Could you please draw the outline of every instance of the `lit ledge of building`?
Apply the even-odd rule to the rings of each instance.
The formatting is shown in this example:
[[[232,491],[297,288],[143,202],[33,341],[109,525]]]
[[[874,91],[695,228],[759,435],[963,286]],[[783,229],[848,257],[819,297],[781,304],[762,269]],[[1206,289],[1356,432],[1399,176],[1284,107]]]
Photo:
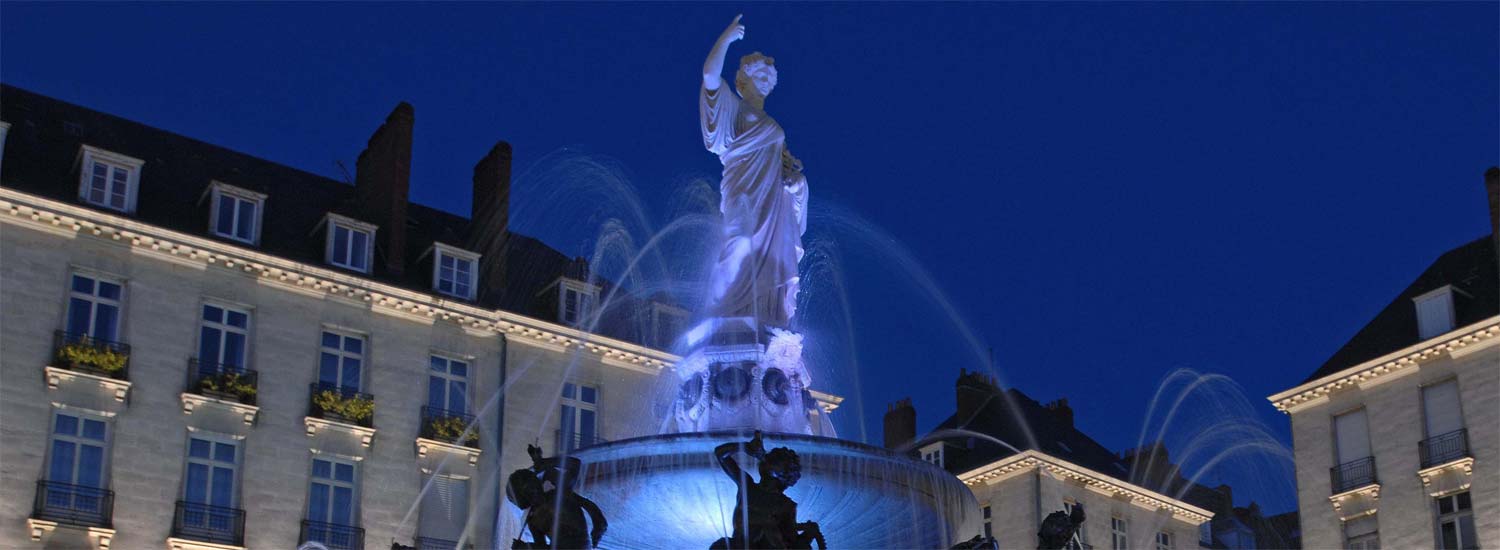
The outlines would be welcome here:
[[[169,537],[166,542],[168,550],[245,550],[247,547],[215,543],[182,538],[174,537]]]
[[[79,371],[51,366],[45,366],[45,372],[46,382],[49,389],[55,390],[59,388],[61,384],[77,380],[97,385],[111,391],[116,401],[125,402],[131,385],[129,381],[106,377]]]
[[[184,414],[190,415],[201,406],[222,407],[242,416],[243,422],[247,425],[253,425],[258,414],[259,407],[238,402],[185,392],[180,395]]]
[[[466,455],[470,465],[476,465],[481,453],[480,449],[470,447],[447,442],[419,437],[416,440],[417,453],[419,457],[426,457],[430,450],[435,449],[457,455]]]
[[[1381,485],[1377,483],[1373,483],[1330,496],[1329,500],[1339,518],[1343,521],[1347,521],[1368,515],[1374,514],[1377,510]]]
[[[116,532],[115,529],[99,527],[86,527],[80,526],[76,527],[52,521],[33,518],[28,518],[27,523],[30,539],[35,542],[40,542],[60,527],[67,529],[80,529],[85,530],[94,547],[100,550],[109,550]]]
[[[1442,493],[1465,490],[1470,489],[1474,462],[1474,457],[1464,457],[1417,471],[1425,489],[1430,489],[1435,479],[1450,471],[1456,473],[1461,471],[1464,477],[1459,487],[1449,487],[1439,488]]]
[[[313,437],[320,431],[329,429],[345,431],[359,436],[361,445],[365,447],[371,447],[376,431],[374,428],[369,428],[308,416],[304,418],[307,437]]]

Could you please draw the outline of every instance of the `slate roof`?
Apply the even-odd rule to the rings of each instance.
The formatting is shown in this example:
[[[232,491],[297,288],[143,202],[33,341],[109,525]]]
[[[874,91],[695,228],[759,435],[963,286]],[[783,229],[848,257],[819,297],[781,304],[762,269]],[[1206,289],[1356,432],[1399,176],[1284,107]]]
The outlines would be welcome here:
[[[1414,297],[1450,284],[1460,292],[1454,293],[1455,328],[1462,327],[1500,314],[1500,270],[1494,237],[1487,235],[1442,254],[1419,276],[1377,315],[1303,382],[1310,382],[1420,342]]]
[[[1115,453],[1074,427],[1071,423],[1019,390],[1013,388],[1004,390],[1011,399],[1006,399],[997,394],[975,413],[972,419],[959,418],[957,412],[945,420],[933,430],[962,429],[990,435],[1023,450],[1034,449],[1089,469],[1127,481],[1128,464],[1124,464]],[[955,448],[945,449],[944,467],[953,473],[962,473],[1014,454],[1011,450],[981,438],[974,438]],[[1030,444],[1022,428],[1024,424],[1036,438],[1036,446]]]
[[[78,200],[80,146],[84,144],[143,160],[136,211],[128,216],[146,223],[240,246],[251,246],[219,237],[208,231],[210,208],[204,195],[212,180],[266,194],[260,243],[252,248],[261,252],[330,269],[339,269],[324,262],[324,240],[314,231],[329,211],[372,223],[360,215],[353,182],[339,181],[0,83],[0,120],[10,123],[0,167],[1,186],[116,215],[121,213]],[[566,273],[576,261],[535,238],[510,231],[504,250],[505,282],[499,289],[483,289],[475,304],[556,322],[556,308],[541,307],[534,297]],[[398,275],[385,268],[384,253],[377,240],[371,271],[354,275],[430,294],[430,256],[422,257],[436,241],[462,248],[472,227],[469,218],[411,202],[407,209],[404,271]],[[596,332],[640,343],[641,328],[627,325],[639,317],[617,313]],[[621,311],[634,311],[642,302],[630,296],[619,299]],[[609,281],[595,281],[608,289]]]

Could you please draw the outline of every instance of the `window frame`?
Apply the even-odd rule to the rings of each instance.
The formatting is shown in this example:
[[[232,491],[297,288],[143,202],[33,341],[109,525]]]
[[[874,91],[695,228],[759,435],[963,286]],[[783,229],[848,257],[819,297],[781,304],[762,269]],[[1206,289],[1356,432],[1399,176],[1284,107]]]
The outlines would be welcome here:
[[[430,352],[427,373],[428,377],[427,406],[432,407],[432,390],[431,381],[434,377],[444,380],[444,397],[442,409],[449,412],[463,414],[468,414],[471,407],[473,361],[469,358],[452,354],[437,352]],[[454,382],[461,382],[463,386],[463,397],[462,408],[458,410],[450,409],[447,405],[451,403],[453,386]],[[452,373],[452,367],[455,362],[464,365],[464,374],[460,376]],[[435,360],[445,361],[444,369],[440,372],[432,367]]]
[[[184,502],[188,502],[188,475],[193,464],[202,464],[209,468],[209,490],[206,494],[209,502],[193,503],[208,506],[223,506],[213,503],[212,486],[213,488],[212,473],[214,467],[222,467],[223,462],[214,459],[213,454],[218,445],[228,445],[234,447],[234,460],[231,464],[232,479],[230,481],[230,504],[222,507],[239,509],[243,463],[245,455],[244,439],[190,428],[185,441],[181,481],[178,497]],[[194,438],[210,442],[210,457],[206,459],[192,457],[191,445]]]
[[[433,247],[432,274],[432,289],[439,293],[465,300],[474,300],[477,293],[480,254],[458,248],[453,246],[434,242]],[[442,263],[444,259],[452,259],[454,263],[453,272],[457,275],[459,262],[465,262],[469,264],[469,280],[467,284],[467,292],[463,293],[457,292],[458,280],[453,281],[454,291],[442,290]]]
[[[75,298],[88,302],[90,306],[88,326],[83,335],[99,340],[113,342],[123,342],[125,318],[125,305],[127,297],[127,286],[124,278],[88,270],[75,268],[70,271],[66,286],[66,295],[64,303],[63,332],[71,332],[70,322],[73,314],[73,302]],[[107,338],[95,334],[98,307],[101,303],[114,306],[116,310],[116,317],[114,325],[114,334]],[[99,285],[102,281],[118,286],[120,295],[118,299],[105,298],[98,294]],[[78,276],[92,281],[94,290],[91,294],[83,294],[74,289],[74,280]]]
[[[598,384],[592,382],[573,380],[565,382],[559,393],[559,428],[564,441],[560,441],[560,452],[564,450],[571,451],[593,443],[590,441],[578,441],[576,446],[569,447],[575,439],[581,439],[582,410],[593,414],[593,431],[592,436],[594,440],[601,439],[600,404],[602,393]],[[593,389],[594,397],[592,402],[584,401],[583,388]],[[572,426],[563,426],[565,418],[572,418]],[[573,397],[568,397],[568,387],[573,387]],[[573,408],[572,415],[566,414],[566,408]]]
[[[1118,515],[1112,515],[1110,528],[1111,530],[1111,546],[1112,550],[1128,550],[1129,546],[1129,520]]]
[[[1474,548],[1478,548],[1478,526],[1475,524],[1472,489],[1467,489],[1446,494],[1433,498],[1433,506],[1435,534],[1435,549],[1448,550],[1443,541],[1443,527],[1450,523],[1454,524],[1454,530],[1458,546],[1455,550],[1471,548],[1465,545],[1463,521],[1467,520],[1470,533],[1475,535]],[[1453,510],[1444,514],[1441,509],[1442,501],[1451,499]],[[1458,497],[1468,495],[1469,507],[1461,509],[1459,507],[1461,501]]]
[[[576,327],[583,326],[584,321],[590,318],[597,306],[599,290],[598,286],[568,278],[561,278],[558,283],[558,305],[557,318],[563,324]],[[567,301],[570,292],[577,295],[577,307],[572,319],[569,319]]]
[[[376,225],[329,212],[319,227],[324,228],[325,238],[325,262],[332,266],[365,274],[371,273],[374,262],[374,242],[378,228]],[[366,237],[362,252],[364,259],[364,267],[355,266],[352,261],[346,262],[338,261],[334,256],[337,232],[341,228],[349,232],[346,250],[350,255],[354,251],[354,233],[364,233]],[[352,260],[352,255],[345,258]]]
[[[1423,341],[1437,337],[1452,331],[1457,328],[1456,311],[1455,289],[1450,285],[1444,285],[1419,295],[1412,298],[1414,308],[1413,313],[1417,320],[1419,340]],[[1429,327],[1423,323],[1423,306],[1435,302],[1444,304],[1446,311],[1446,325],[1439,330],[1435,327]]]
[[[102,447],[98,489],[108,489],[111,483],[112,449],[114,427],[110,416],[89,411],[55,406],[49,409],[46,447],[44,451],[44,471],[43,480],[61,483],[64,481],[53,479],[52,474],[55,442],[60,439],[76,446],[98,444]],[[100,440],[90,439],[81,435],[85,420],[101,422],[104,426],[104,438]],[[60,434],[57,430],[57,418],[60,414],[76,418],[78,429],[77,434]],[[77,481],[80,455],[75,449],[73,465],[71,470],[72,478],[65,483],[78,486],[83,486]]]
[[[138,199],[140,178],[144,164],[143,160],[110,151],[86,144],[81,144],[79,156],[79,177],[77,197],[82,203],[128,214],[135,213]],[[124,199],[125,203],[122,207],[116,207],[111,204],[108,196],[111,191],[108,186],[113,180],[113,171],[106,174],[107,180],[103,202],[95,202],[89,198],[94,163],[125,170],[126,174]]]
[[[196,354],[199,363],[210,362],[217,366],[230,366],[223,360],[225,350],[224,341],[226,334],[231,332],[241,334],[244,339],[243,354],[240,364],[236,365],[240,372],[251,369],[253,353],[254,308],[213,300],[205,300],[199,307]],[[219,331],[219,357],[211,361],[203,356],[204,330],[209,328]],[[226,322],[230,312],[243,314],[246,318],[244,328],[236,327]],[[208,307],[221,309],[221,321],[209,321],[203,318]]]
[[[994,538],[993,533],[993,513],[992,506],[990,503],[986,503],[981,506],[982,518],[982,523],[983,535],[987,538]]]
[[[1158,531],[1155,536],[1155,550],[1173,550],[1176,536],[1170,531]]]
[[[317,342],[317,361],[315,379],[319,384],[327,383],[322,378],[323,355],[330,352],[339,359],[337,364],[335,380],[331,383],[341,391],[346,390],[363,393],[366,384],[370,353],[370,339],[368,334],[361,332],[324,325],[319,327],[319,334]],[[355,357],[355,352],[344,351],[345,340],[349,338],[361,340],[360,351],[356,353],[359,361],[359,383],[352,387],[347,385],[344,379],[344,360],[351,357]],[[333,334],[339,338],[339,347],[331,350],[323,342],[324,334]]]
[[[362,522],[360,514],[362,496],[360,487],[361,475],[361,460],[323,453],[315,453],[308,463],[308,482],[306,487],[303,519],[311,521],[354,528],[358,528]],[[340,524],[332,522],[334,494],[332,489],[338,487],[349,487],[350,494],[349,524]],[[329,500],[327,508],[329,515],[324,518],[312,518],[312,487],[320,481],[330,487],[328,495]],[[352,480],[348,482],[337,481],[337,465],[349,465],[352,470]],[[316,461],[330,462],[330,477],[324,478],[316,476]]]
[[[212,181],[206,194],[209,201],[210,213],[207,232],[215,236],[254,246],[259,246],[264,215],[264,205],[267,195],[218,181]],[[238,227],[231,223],[231,231],[227,234],[219,231],[218,222],[224,214],[220,206],[222,197],[228,197],[239,202],[247,202],[254,205],[249,240],[236,235]],[[238,202],[233,217],[237,223],[239,215]]]

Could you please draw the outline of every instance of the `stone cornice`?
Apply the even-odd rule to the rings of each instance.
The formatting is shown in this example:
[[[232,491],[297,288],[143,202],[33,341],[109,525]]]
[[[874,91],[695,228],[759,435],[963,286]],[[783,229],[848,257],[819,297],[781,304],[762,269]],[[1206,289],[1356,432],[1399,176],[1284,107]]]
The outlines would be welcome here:
[[[1143,507],[1169,511],[1175,517],[1196,525],[1210,520],[1213,516],[1212,512],[1187,503],[1091,470],[1035,450],[1029,449],[958,475],[959,479],[967,485],[972,486],[1015,473],[1041,469],[1053,475],[1072,480],[1115,497],[1123,497]]]
[[[612,365],[651,373],[672,366],[680,359],[673,354],[501,310],[491,310],[329,269],[290,260],[240,246],[142,223],[126,217],[105,213],[0,186],[0,214],[4,220],[55,233],[89,234],[131,246],[135,251],[173,261],[238,270],[272,285],[369,304],[372,310],[384,309],[401,316],[451,321],[471,331],[506,334],[509,338],[524,339],[566,349],[584,350]]]
[[[1435,359],[1453,354],[1466,347],[1479,344],[1500,335],[1500,316],[1496,316],[1418,343],[1273,395],[1267,398],[1278,410],[1288,413],[1302,405],[1317,402],[1336,390],[1351,386],[1373,384],[1379,379],[1405,373]]]

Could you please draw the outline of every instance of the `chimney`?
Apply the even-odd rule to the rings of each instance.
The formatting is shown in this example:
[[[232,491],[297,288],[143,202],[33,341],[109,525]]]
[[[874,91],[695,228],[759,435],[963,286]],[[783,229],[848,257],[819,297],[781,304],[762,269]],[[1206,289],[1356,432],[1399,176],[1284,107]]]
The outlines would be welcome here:
[[[884,446],[889,449],[894,449],[915,439],[916,433],[916,412],[909,398],[904,398],[894,403],[889,405],[883,419]]]
[[[1486,188],[1488,199],[1489,212],[1491,224],[1492,236],[1498,249],[1500,246],[1500,167],[1491,166],[1484,174]]]
[[[366,220],[379,226],[377,233],[377,259],[382,253],[387,271],[398,276],[405,270],[405,244],[408,198],[414,119],[414,110],[410,104],[401,101],[368,140],[366,149],[359,155],[356,168],[356,193],[358,208]]]
[[[979,410],[999,394],[998,386],[993,379],[978,372],[970,373],[962,369],[955,388],[957,409],[956,414],[960,423],[968,422]]]
[[[504,252],[508,227],[509,200],[511,179],[512,151],[511,145],[504,141],[498,141],[473,168],[472,187],[471,225],[466,245],[469,249],[481,254],[479,298],[483,301],[486,289],[501,289],[505,277]]]
[[[1052,412],[1055,418],[1070,428],[1074,428],[1074,416],[1073,411],[1070,407],[1066,398],[1060,398],[1052,402],[1045,404],[1045,408]]]

